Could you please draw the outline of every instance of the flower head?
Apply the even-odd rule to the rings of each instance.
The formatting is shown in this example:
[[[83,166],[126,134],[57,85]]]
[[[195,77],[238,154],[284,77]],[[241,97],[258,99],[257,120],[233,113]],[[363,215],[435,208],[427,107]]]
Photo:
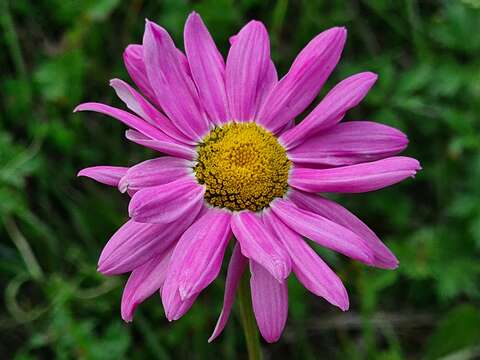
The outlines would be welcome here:
[[[78,174],[118,188],[131,196],[129,207],[130,219],[108,241],[99,259],[98,270],[108,275],[131,272],[122,297],[121,315],[125,321],[131,321],[137,305],[156,292],[160,293],[167,318],[174,321],[187,312],[199,294],[218,276],[227,246],[234,235],[236,239],[228,268],[223,309],[211,340],[218,336],[226,324],[240,279],[249,265],[253,309],[262,335],[269,342],[277,341],[284,327],[288,311],[287,278],[292,272],[307,289],[343,310],[348,310],[348,296],[340,279],[316,253],[304,238],[369,265],[389,269],[397,267],[397,259],[369,228],[349,211],[317,193],[357,193],[380,189],[412,176],[421,168],[413,158],[393,156],[407,147],[407,137],[395,128],[368,121],[340,122],[347,111],[360,103],[378,77],[369,72],[352,75],[335,86],[297,126],[294,121],[313,101],[339,60],[346,38],[345,28],[332,28],[316,36],[298,55],[287,74],[279,80],[271,58],[267,31],[262,23],[253,20],[231,38],[231,47],[225,62],[199,15],[192,12],[185,25],[185,54],[176,47],[166,30],[147,20],[142,45],[128,45],[124,55],[125,64],[132,80],[143,95],[122,80],[114,79],[110,84],[131,112],[96,103],[83,103],[75,111],[95,111],[114,117],[128,126],[127,139],[167,155],[129,167],[98,166],[84,169]]]

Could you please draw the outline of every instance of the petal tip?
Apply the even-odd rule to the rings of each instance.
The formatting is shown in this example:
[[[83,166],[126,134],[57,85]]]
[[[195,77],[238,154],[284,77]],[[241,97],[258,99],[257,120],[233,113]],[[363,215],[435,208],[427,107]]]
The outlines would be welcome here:
[[[145,18],[145,34],[153,32],[156,24],[148,19],[149,18]]]
[[[87,102],[78,105],[74,108],[73,113],[75,113],[81,111],[96,111],[91,109],[95,107],[95,106],[102,105],[104,104],[100,104],[91,102]]]
[[[189,21],[196,21],[201,20],[201,17],[199,13],[195,11],[191,11],[187,19],[187,23]]]
[[[276,335],[263,335],[262,333],[262,336],[267,343],[274,343],[278,341],[281,335],[282,334]]]
[[[262,30],[266,31],[266,26],[260,21],[255,19],[250,21],[245,25],[244,29],[246,29],[252,27],[258,30]]]
[[[346,41],[347,33],[347,28],[344,26],[337,26],[339,27],[334,27],[327,30],[326,29],[326,34],[324,33],[326,36],[328,33],[328,36],[332,38],[331,39],[340,43],[344,43]]]
[[[380,268],[388,270],[394,270],[398,268],[399,264],[399,262],[395,255],[387,248],[385,247],[383,251],[379,252],[375,255],[375,262],[374,266]]]
[[[184,301],[191,297],[191,291],[190,287],[188,287],[184,284],[182,285],[180,285],[178,289],[180,297],[181,300]]]
[[[110,272],[108,268],[105,264],[105,262],[99,262],[99,264],[97,266],[97,272],[101,273],[103,275],[110,275]]]
[[[389,267],[386,269],[391,270],[395,270],[399,267],[399,263],[397,260],[397,262],[393,264]]]
[[[99,260],[98,261],[97,268],[97,272],[101,273],[102,275],[109,276],[118,275],[122,273],[121,271],[116,270],[115,265],[111,262],[113,261],[107,261],[109,260],[109,256],[110,254],[105,255],[102,253]]]
[[[347,30],[346,26],[339,26],[332,28],[335,29],[336,32],[342,35],[346,35],[347,34]]]
[[[377,81],[379,76],[378,75],[378,74],[372,72],[368,72],[369,76],[371,77],[371,81],[374,82],[376,82]]]
[[[127,192],[129,185],[128,181],[126,177],[127,176],[125,176],[121,178],[118,184],[118,190],[122,193],[123,193]]]
[[[116,78],[109,80],[109,85],[114,88],[117,86],[122,84],[124,82],[120,79]]]
[[[135,194],[131,199],[129,204],[128,207],[128,213],[130,218],[134,220],[138,215],[139,210],[138,212],[139,207],[137,203]]]
[[[132,322],[133,320],[133,309],[123,310],[122,308],[121,314],[122,320],[126,323],[128,324]]]

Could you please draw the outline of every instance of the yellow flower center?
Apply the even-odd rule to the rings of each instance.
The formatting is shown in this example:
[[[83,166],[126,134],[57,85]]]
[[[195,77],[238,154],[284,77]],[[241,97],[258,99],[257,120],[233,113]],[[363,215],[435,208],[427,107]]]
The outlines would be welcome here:
[[[274,198],[283,196],[288,188],[288,175],[291,164],[287,157],[285,150],[279,143],[274,135],[255,123],[228,123],[223,126],[214,128],[202,141],[198,147],[197,163],[194,168],[194,172],[199,183],[206,185],[205,200],[213,206],[238,211],[247,209],[253,211],[259,211],[268,206]]]

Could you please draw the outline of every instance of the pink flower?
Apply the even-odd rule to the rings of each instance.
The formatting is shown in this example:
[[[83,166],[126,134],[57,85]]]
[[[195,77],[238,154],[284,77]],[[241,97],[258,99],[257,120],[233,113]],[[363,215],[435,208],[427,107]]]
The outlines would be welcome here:
[[[287,74],[279,80],[270,53],[268,34],[262,22],[251,21],[232,38],[226,64],[198,13],[192,13],[186,22],[184,36],[186,57],[175,45],[165,29],[147,20],[142,45],[129,45],[124,54],[125,66],[142,95],[122,80],[114,79],[110,84],[131,112],[96,103],[83,103],[74,111],[95,111],[114,117],[127,125],[126,139],[168,155],[145,161],[132,167],[99,166],[84,169],[78,174],[118,188],[131,196],[129,207],[130,219],[108,241],[99,259],[98,270],[107,276],[131,272],[122,297],[121,314],[124,321],[131,321],[136,306],[159,290],[167,318],[172,321],[180,318],[192,305],[199,294],[218,276],[226,249],[234,234],[236,240],[228,269],[223,309],[210,341],[219,335],[227,322],[237,287],[245,269],[249,265],[253,308],[261,334],[269,343],[278,340],[286,322],[288,309],[287,279],[291,271],[307,289],[345,311],[349,306],[347,293],[340,279],[312,249],[304,238],[369,265],[389,269],[397,268],[398,260],[372,231],[351,212],[316,193],[355,193],[377,190],[413,176],[421,167],[413,158],[394,156],[407,147],[407,137],[395,128],[368,121],[351,121],[340,123],[346,112],[361,101],[376,81],[378,75],[368,72],[352,75],[335,86],[297,126],[294,121],[313,101],[339,60],[346,38],[345,28],[333,28],[320,33],[298,55]]]

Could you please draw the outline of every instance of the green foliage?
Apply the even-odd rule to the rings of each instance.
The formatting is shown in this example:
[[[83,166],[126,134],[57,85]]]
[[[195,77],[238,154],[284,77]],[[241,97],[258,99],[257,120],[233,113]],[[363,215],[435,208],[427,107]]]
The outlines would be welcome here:
[[[474,350],[478,356],[478,345],[480,342],[480,327],[478,326],[480,322],[480,313],[479,308],[471,305],[460,305],[448,312],[440,322],[427,343],[426,359],[437,359],[448,354],[461,350]],[[472,359],[476,355],[472,351]]]
[[[296,54],[312,37],[329,26],[346,25],[349,36],[343,58],[323,92],[347,75],[366,70],[378,72],[380,79],[363,104],[347,114],[347,119],[369,119],[396,126],[407,133],[411,143],[406,153],[420,160],[424,169],[415,179],[385,190],[364,195],[335,197],[338,201],[359,215],[396,252],[401,264],[396,272],[371,269],[324,250],[320,252],[345,282],[351,298],[350,312],[343,313],[305,291],[295,279],[290,280],[290,316],[285,334],[278,344],[263,346],[270,358],[327,359],[472,359],[479,355],[480,291],[480,131],[480,3],[475,0],[451,1],[397,1],[365,0],[355,1],[167,0],[163,1],[73,0],[0,0],[0,274],[2,302],[0,313],[0,350],[3,358],[24,359],[48,358],[111,359],[244,358],[245,346],[238,317],[235,313],[221,338],[211,344],[206,344],[220,309],[224,283],[222,275],[184,318],[172,324],[166,321],[157,295],[143,304],[130,325],[123,324],[118,311],[124,278],[107,278],[96,273],[96,261],[105,241],[125,219],[127,200],[113,190],[74,176],[80,168],[97,164],[130,165],[156,154],[123,141],[124,126],[100,115],[71,113],[74,107],[81,101],[99,101],[122,107],[107,82],[114,76],[128,80],[120,55],[127,44],[140,42],[146,17],[167,27],[181,48],[184,19],[192,9],[201,13],[224,55],[228,51],[228,37],[237,32],[243,23],[255,17],[265,23],[270,31],[274,59],[281,75],[285,73]]]

